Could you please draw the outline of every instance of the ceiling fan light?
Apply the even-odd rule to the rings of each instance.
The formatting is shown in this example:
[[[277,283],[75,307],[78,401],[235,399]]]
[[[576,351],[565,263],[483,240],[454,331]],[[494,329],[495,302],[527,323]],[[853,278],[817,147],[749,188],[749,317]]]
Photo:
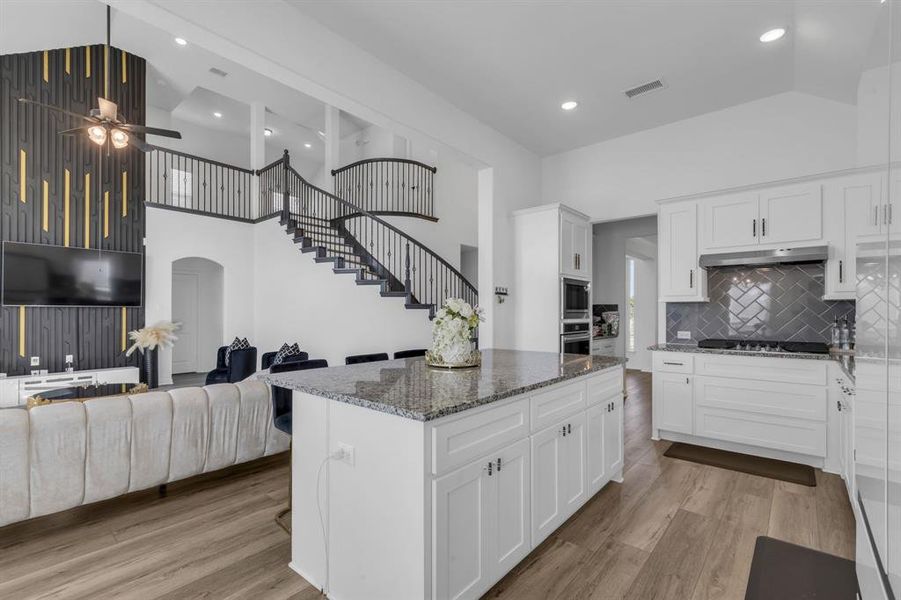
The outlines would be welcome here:
[[[129,137],[127,133],[120,129],[113,129],[110,134],[110,136],[112,143],[115,148],[119,149],[123,148],[127,146],[129,141]]]
[[[105,128],[99,125],[95,125],[88,129],[88,135],[91,141],[98,145],[102,145],[105,143],[107,135]]]

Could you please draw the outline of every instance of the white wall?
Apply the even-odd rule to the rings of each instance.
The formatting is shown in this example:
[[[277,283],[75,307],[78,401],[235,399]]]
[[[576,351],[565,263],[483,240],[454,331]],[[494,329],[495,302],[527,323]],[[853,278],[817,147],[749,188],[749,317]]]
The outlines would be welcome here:
[[[248,337],[253,343],[254,301],[254,246],[253,225],[237,222],[148,207],[146,211],[146,320],[148,324],[171,319],[172,281],[172,262],[187,257],[199,257],[211,260],[223,266],[223,337],[216,345],[221,345],[237,336]],[[167,350],[160,354],[160,384],[171,384],[171,351]]]
[[[513,312],[517,297],[515,289],[503,306],[489,301],[495,285],[508,286],[512,280],[513,266],[510,213],[515,209],[540,204],[540,161],[535,155],[410,78],[282,2],[253,3],[237,2],[218,3],[214,12],[205,4],[175,0],[106,0],[115,8],[167,31],[179,31],[186,39],[226,58],[409,139],[416,135],[428,137],[441,147],[471,158],[478,169],[491,168],[480,176],[479,235],[480,260],[479,285],[488,321],[480,330],[483,347],[513,347]]]
[[[657,234],[657,216],[652,216],[611,223],[594,224],[593,229],[593,252],[592,301],[596,304],[619,304],[621,321],[626,318],[626,252],[627,242],[630,238],[654,236]],[[620,327],[620,336],[616,340],[616,355],[621,356],[625,354],[624,328]],[[652,296],[656,302],[656,293]]]
[[[261,352],[280,347],[283,342],[296,343],[313,358],[326,358],[331,366],[344,364],[345,355],[386,352],[390,355],[399,350],[430,347],[431,327],[427,311],[404,309],[404,298],[381,298],[378,286],[357,286],[354,275],[332,273],[333,263],[316,263],[310,254],[303,254],[275,220],[271,220],[255,225],[255,315],[253,340]]]
[[[787,92],[542,159],[542,197],[544,202],[560,202],[588,214],[594,220],[613,220],[656,213],[656,200],[848,168],[856,166],[857,110],[852,106],[797,92]]]
[[[223,345],[224,333],[224,268],[220,264],[204,258],[190,257],[174,261],[172,269],[173,273],[189,274],[197,277],[198,285],[197,304],[198,308],[196,321],[193,325],[197,338],[197,359],[196,368],[198,372],[210,371],[216,367],[216,357],[218,348]],[[147,211],[159,210],[151,208]]]

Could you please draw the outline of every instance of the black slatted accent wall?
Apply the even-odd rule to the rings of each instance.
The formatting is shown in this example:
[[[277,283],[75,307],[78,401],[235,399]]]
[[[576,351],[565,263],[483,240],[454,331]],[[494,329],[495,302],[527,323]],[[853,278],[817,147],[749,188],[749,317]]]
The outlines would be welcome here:
[[[144,224],[145,158],[134,148],[106,152],[82,136],[59,136],[56,132],[83,125],[80,120],[17,101],[22,96],[82,114],[97,106],[97,97],[104,94],[104,45],[98,45],[0,56],[0,240],[137,252],[143,252]],[[42,368],[62,372],[66,353],[74,355],[77,370],[138,364],[136,355],[126,359],[123,349],[124,332],[143,326],[144,308],[91,308],[2,306],[0,317],[0,371],[11,375],[31,372],[30,356],[40,356]],[[118,104],[121,116],[129,123],[145,124],[145,60],[111,47],[108,97]]]

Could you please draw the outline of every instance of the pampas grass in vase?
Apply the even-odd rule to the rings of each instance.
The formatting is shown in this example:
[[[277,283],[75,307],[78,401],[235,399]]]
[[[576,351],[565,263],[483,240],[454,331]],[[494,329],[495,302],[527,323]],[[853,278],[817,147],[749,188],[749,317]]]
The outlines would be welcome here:
[[[178,338],[175,334],[181,324],[168,321],[160,321],[153,325],[129,332],[129,337],[133,342],[126,352],[126,356],[133,354],[135,350],[139,350],[143,356],[142,378],[149,388],[158,388],[158,348],[171,348]]]

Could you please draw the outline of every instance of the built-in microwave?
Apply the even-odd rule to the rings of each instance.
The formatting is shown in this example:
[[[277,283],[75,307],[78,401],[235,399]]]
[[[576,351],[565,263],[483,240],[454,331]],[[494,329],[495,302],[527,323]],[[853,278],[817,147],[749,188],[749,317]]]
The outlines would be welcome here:
[[[582,280],[567,278],[563,278],[561,284],[561,318],[565,320],[582,319],[589,321],[591,314],[590,282]]]
[[[560,352],[567,354],[579,354],[586,355],[591,354],[591,326],[589,322],[582,322],[580,323],[564,323],[562,329],[560,345]]]

